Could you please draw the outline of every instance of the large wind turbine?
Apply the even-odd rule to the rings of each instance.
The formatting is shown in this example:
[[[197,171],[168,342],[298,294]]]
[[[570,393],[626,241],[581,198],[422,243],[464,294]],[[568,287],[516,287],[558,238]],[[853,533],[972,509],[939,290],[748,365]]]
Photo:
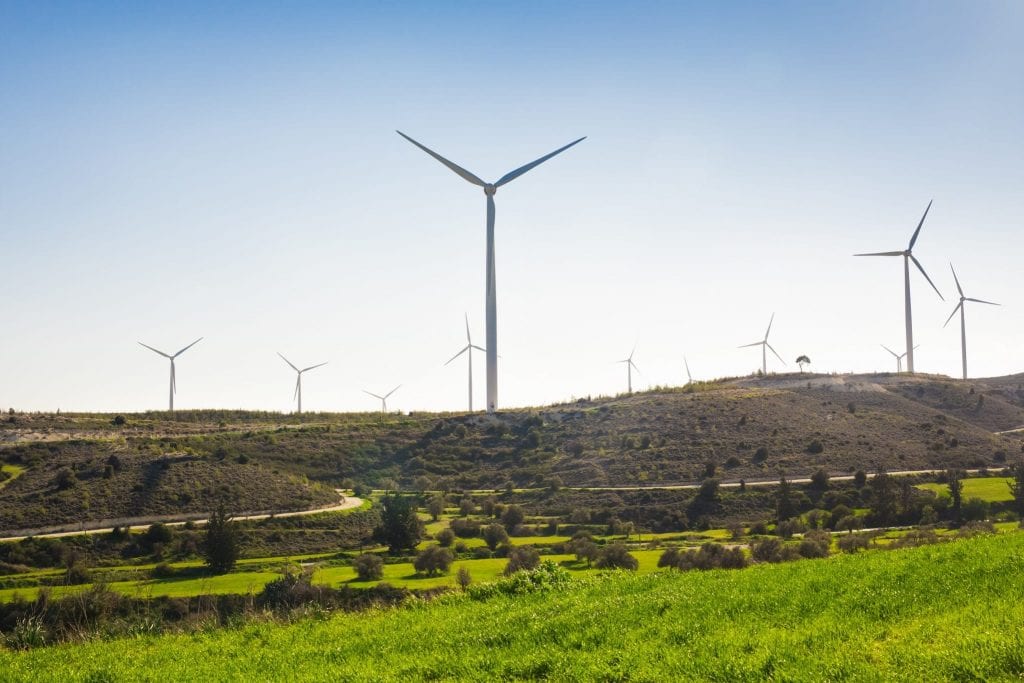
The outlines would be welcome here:
[[[140,345],[170,360],[169,404],[169,411],[173,413],[174,407],[174,397],[176,390],[175,359],[197,343],[203,339],[201,337],[172,355],[170,355],[138,341]]]
[[[302,374],[306,372],[328,364],[326,362],[304,368],[300,370],[279,352],[276,353],[297,373],[297,380],[293,397],[293,399],[297,398],[297,414],[302,414],[302,386],[301,384]]]
[[[914,350],[912,324],[910,278],[909,264],[912,261],[940,297],[940,299],[944,299],[939,291],[925,271],[920,263],[912,254],[912,250],[916,242],[932,202],[930,201],[912,237],[906,250],[885,252],[856,254],[854,256],[902,256],[904,260],[905,288],[905,312],[907,369],[908,373],[914,373]]]
[[[494,240],[495,210],[494,195],[497,189],[585,139],[582,137],[536,160],[506,174],[493,183],[487,183],[480,178],[429,149],[400,131],[396,131],[401,136],[447,167],[465,180],[482,188],[486,196],[487,213],[486,256],[486,349],[487,373],[487,412],[495,412],[497,408],[497,325],[496,302],[495,247]]]
[[[944,325],[945,328],[959,309],[960,315],[962,346],[962,363],[963,379],[967,380],[967,364],[966,343],[965,320],[965,302],[972,302],[998,306],[999,304],[974,298],[970,298],[965,296],[952,265],[950,264],[958,292],[960,296],[959,302],[952,312]]]
[[[768,342],[768,339],[774,318],[774,312],[771,317],[771,318],[763,340],[738,347],[739,348],[744,348],[758,346],[762,346],[762,371],[763,375],[767,375],[766,356],[766,351],[770,349],[777,358],[785,365],[785,362]]]
[[[902,354],[898,354],[886,346],[884,345],[880,345],[884,349],[890,353],[897,361],[897,374],[902,373],[902,360],[908,354],[905,352]],[[918,345],[914,347],[915,351],[920,346]]]
[[[400,384],[393,389],[389,392],[383,396],[381,396],[363,389],[366,394],[370,395],[382,401],[382,411],[381,409],[382,416],[387,413],[387,407],[386,400],[402,386]]]
[[[631,382],[632,378],[631,374],[633,369],[636,369],[639,373],[639,369],[632,360],[637,346],[634,346],[629,356],[625,359],[616,362],[627,364],[627,379],[628,393],[632,394],[632,384]]]
[[[465,315],[467,345],[444,364],[446,366],[455,360],[464,353],[467,353],[468,365],[468,390],[469,412],[473,412],[473,383],[472,350],[484,351],[486,350],[472,343],[468,319],[468,314]]]

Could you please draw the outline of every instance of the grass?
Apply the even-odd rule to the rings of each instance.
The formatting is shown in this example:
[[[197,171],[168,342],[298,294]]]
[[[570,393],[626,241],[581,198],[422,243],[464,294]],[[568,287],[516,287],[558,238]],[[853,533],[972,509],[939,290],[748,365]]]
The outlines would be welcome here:
[[[1012,500],[1012,495],[1009,486],[1013,479],[1006,477],[981,477],[979,478],[967,478],[962,480],[963,484],[962,496],[964,500],[971,498],[978,498],[988,502],[1003,502]],[[941,496],[949,496],[948,485],[935,483],[919,484],[918,488],[932,491]]]
[[[22,466],[10,464],[0,464],[0,471],[9,476],[0,481],[0,489],[2,489],[24,473],[26,468]]]
[[[677,573],[613,573],[577,581],[559,591],[477,600],[459,595],[397,609],[302,620],[287,625],[264,620],[222,630],[63,645],[24,652],[0,652],[0,670],[9,681],[146,680],[354,680],[499,680],[547,678],[557,680],[762,680],[821,681],[1012,680],[1024,675],[1024,604],[1019,599],[1020,576],[1024,568],[1024,534],[1015,533],[892,552],[877,552],[731,571]]]

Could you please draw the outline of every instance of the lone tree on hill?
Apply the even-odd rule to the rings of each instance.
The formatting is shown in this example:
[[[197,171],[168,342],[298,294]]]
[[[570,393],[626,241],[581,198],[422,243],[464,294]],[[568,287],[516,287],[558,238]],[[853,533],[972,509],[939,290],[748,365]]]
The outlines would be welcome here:
[[[375,536],[382,542],[387,544],[392,553],[415,548],[422,536],[422,525],[414,509],[410,504],[407,498],[399,495],[390,495],[382,499],[382,512],[380,525],[376,530]]]
[[[810,358],[806,355],[800,355],[795,362],[800,366],[800,370],[801,374],[803,373],[805,364],[811,364]]]
[[[222,502],[211,515],[207,525],[204,543],[204,551],[207,565],[212,572],[220,574],[228,572],[235,566],[239,553],[237,529],[227,512]]]

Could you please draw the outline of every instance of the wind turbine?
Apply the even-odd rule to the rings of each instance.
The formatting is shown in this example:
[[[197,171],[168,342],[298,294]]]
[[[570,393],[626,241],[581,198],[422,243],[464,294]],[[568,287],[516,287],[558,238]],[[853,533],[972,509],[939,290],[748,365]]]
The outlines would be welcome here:
[[[686,358],[684,354],[684,365],[686,370],[687,376],[687,384],[692,384],[693,382],[691,373],[688,364],[688,363]]]
[[[304,368],[300,370],[279,352],[276,353],[297,373],[297,380],[293,397],[293,399],[297,398],[297,413],[302,414],[302,393],[301,382],[302,374],[306,372],[317,368],[326,365],[327,362]]]
[[[472,343],[468,321],[468,314],[465,314],[467,345],[444,364],[446,366],[455,360],[464,353],[467,353],[468,365],[468,386],[469,412],[473,412],[473,385],[472,352],[474,350],[484,351],[486,350]]]
[[[173,413],[174,407],[174,397],[176,390],[175,359],[204,338],[201,337],[172,355],[170,355],[138,341],[140,345],[170,360],[169,404],[169,411]]]
[[[912,250],[916,242],[932,202],[930,201],[912,237],[906,250],[885,252],[856,254],[854,256],[902,256],[904,260],[905,288],[905,312],[907,369],[908,373],[914,373],[914,352],[912,321],[910,279],[910,270],[909,265],[912,261],[940,297],[943,301],[944,299],[939,291],[925,271],[920,263],[912,254]]]
[[[946,327],[959,308],[960,315],[962,346],[962,361],[963,379],[967,380],[967,364],[966,343],[965,320],[965,302],[972,302],[998,306],[999,304],[974,298],[970,298],[965,296],[952,265],[950,265],[960,298],[959,302],[952,312],[944,325]]]
[[[627,366],[628,393],[632,394],[631,374],[633,369],[636,369],[639,373],[639,369],[632,360],[636,349],[635,345],[629,356],[625,359],[616,362],[621,363],[625,363]]]
[[[762,371],[763,375],[767,375],[766,358],[766,351],[770,349],[777,358],[785,365],[785,362],[768,342],[770,331],[774,318],[774,312],[771,317],[771,318],[763,340],[738,347],[739,348],[744,348],[758,346],[762,346]]]
[[[497,189],[585,139],[582,137],[534,161],[509,172],[493,183],[487,183],[480,178],[429,149],[400,131],[395,131],[401,136],[447,167],[465,180],[482,188],[486,196],[486,322],[486,356],[487,412],[495,412],[497,408],[497,358],[497,325],[496,302],[495,246],[494,240],[495,208],[494,196]]]
[[[903,354],[898,354],[884,345],[879,345],[887,351],[896,359],[897,363],[897,374],[902,373],[902,362],[903,358],[907,355],[905,351]],[[914,347],[915,351],[920,346],[918,345]]]
[[[370,395],[382,401],[382,409],[381,411],[383,420],[383,415],[387,413],[387,407],[386,400],[402,386],[400,384],[393,389],[389,392],[383,396],[378,395],[369,391],[363,390],[366,394]]]

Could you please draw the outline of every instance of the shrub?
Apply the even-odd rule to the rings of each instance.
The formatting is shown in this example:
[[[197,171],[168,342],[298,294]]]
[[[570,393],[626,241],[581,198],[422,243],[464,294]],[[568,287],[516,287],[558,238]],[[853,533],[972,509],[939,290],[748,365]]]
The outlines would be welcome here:
[[[381,557],[375,554],[369,553],[364,553],[355,558],[353,562],[353,566],[360,581],[365,581],[378,580],[382,578],[383,572],[383,561]]]
[[[507,554],[508,562],[504,571],[504,575],[510,575],[518,571],[535,569],[540,564],[540,557],[538,551],[531,546],[510,547]]]
[[[679,549],[675,547],[668,547],[659,558],[657,567],[662,568],[678,568],[678,565],[680,553]]]
[[[805,558],[823,558],[829,555],[831,543],[831,535],[827,532],[819,530],[813,530],[806,533],[802,539],[798,548],[799,554]]]
[[[419,553],[414,560],[413,565],[417,573],[425,573],[430,576],[440,573],[447,573],[454,558],[450,550],[437,546],[430,546]]]
[[[819,454],[824,451],[824,447],[821,441],[817,439],[813,439],[808,445],[806,450],[810,454]]]
[[[456,575],[456,582],[462,591],[466,591],[472,583],[472,580],[470,570],[464,566],[460,566]]]
[[[506,529],[513,529],[523,523],[525,516],[522,509],[517,505],[508,505],[501,514],[501,521]]]
[[[529,593],[552,591],[563,587],[571,582],[571,576],[568,571],[548,559],[533,569],[518,571],[496,582],[470,587],[469,594],[473,599],[485,599],[498,595],[521,595]]]
[[[472,538],[480,535],[481,526],[479,522],[471,520],[459,518],[450,520],[449,525],[454,534],[458,537],[463,538]]]
[[[178,575],[179,571],[171,565],[165,562],[161,562],[154,567],[151,571],[151,576],[156,579],[164,579],[171,578]]]
[[[450,528],[446,528],[439,531],[436,535],[436,540],[441,547],[451,547],[456,537],[454,532]]]
[[[467,497],[462,499],[460,503],[460,515],[465,516],[472,514],[476,511],[476,507],[472,499]]]
[[[437,521],[444,510],[445,506],[445,498],[441,495],[436,495],[431,497],[427,504],[427,512],[432,516],[433,521]]]
[[[61,468],[55,477],[54,482],[55,485],[58,490],[67,490],[76,486],[78,481],[74,473],[68,468]]]
[[[636,570],[638,567],[638,560],[630,554],[626,546],[621,543],[613,543],[606,546],[599,551],[595,564],[599,568],[606,569],[610,568],[619,569]]]
[[[486,544],[491,551],[495,550],[497,546],[508,541],[508,535],[505,528],[501,524],[493,523],[484,527],[481,534]]]
[[[322,593],[322,588],[312,585],[311,581],[312,573],[311,569],[300,571],[293,569],[288,569],[278,578],[267,583],[258,597],[258,603],[264,607],[277,608],[293,608],[316,600]]]
[[[845,553],[855,553],[861,550],[866,550],[870,544],[870,539],[869,535],[865,533],[854,534],[850,534],[841,536],[838,541],[838,546],[841,551]]]

